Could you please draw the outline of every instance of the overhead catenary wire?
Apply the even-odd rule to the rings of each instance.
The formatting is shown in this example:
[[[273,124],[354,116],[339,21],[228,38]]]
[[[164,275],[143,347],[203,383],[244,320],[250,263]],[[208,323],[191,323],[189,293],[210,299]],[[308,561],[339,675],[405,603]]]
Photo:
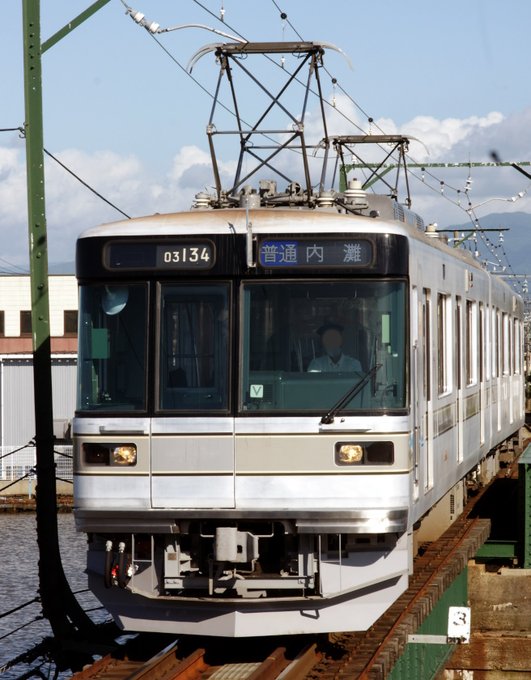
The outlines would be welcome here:
[[[331,77],[332,81],[348,98],[353,104],[366,118],[369,124],[373,124],[383,135],[385,132],[363,108],[338,82],[332,75],[325,65],[323,67],[324,71]],[[218,21],[222,21],[232,31],[245,40],[245,36],[232,25],[223,20],[202,3],[200,0],[191,0]],[[369,134],[359,124],[354,121],[343,111],[338,107],[327,100],[324,100],[326,105],[333,108],[348,122],[356,129],[363,134]],[[276,1],[272,0],[274,6],[281,14],[281,18],[288,23],[299,39],[303,40],[304,38],[289,19],[287,14],[283,12]],[[284,69],[283,65],[279,64],[268,55],[264,55],[278,67]],[[445,199],[457,207],[461,206],[456,202],[445,195]],[[427,172],[436,181],[441,182],[432,172]],[[319,93],[310,88],[310,92],[315,96],[319,96]],[[456,192],[457,190],[454,186],[444,184]],[[305,85],[297,78],[293,79],[301,85]],[[411,173],[416,179],[420,179],[415,173]],[[406,155],[413,160],[414,160],[410,154]],[[433,188],[424,182],[431,190]],[[438,189],[433,190],[438,193]],[[124,3],[124,0],[120,0]]]
[[[323,66],[324,71],[331,77],[333,83],[366,118],[370,125],[374,125],[376,129],[385,134],[384,130],[352,96],[344,89],[336,78],[332,76],[327,67]],[[304,38],[291,21],[286,12],[284,12],[275,0],[271,0],[273,5],[279,12],[282,18],[292,29],[299,39],[303,40]],[[445,181],[439,178],[427,168],[423,168],[423,172],[431,177],[438,182],[440,187],[444,187],[450,189],[459,195],[461,190]],[[427,183],[419,178],[412,170],[408,171],[417,179],[424,182],[429,188],[437,192],[438,190],[426,184]],[[443,196],[457,207],[461,207],[458,202],[454,202],[446,196]],[[414,163],[419,164],[409,152],[406,156],[411,159]],[[193,1],[202,6],[198,0]],[[230,30],[236,30],[232,26]]]
[[[463,191],[445,181],[441,180],[427,168],[423,168],[423,173],[428,175],[433,179],[438,181],[442,191],[441,195],[452,204],[468,213],[472,221],[470,210],[470,201],[468,209],[462,206],[459,199],[461,192],[468,196],[471,184],[470,166],[469,173],[465,187]],[[374,119],[367,114],[367,113],[338,82],[336,78],[333,77],[325,66],[324,70],[330,75],[335,86],[339,88],[348,98],[360,112],[362,112],[370,123],[374,123]],[[513,287],[516,288],[516,283],[520,284],[520,292],[522,296],[526,297],[527,291],[524,287],[516,278],[516,274],[510,262],[504,246],[502,244],[502,253],[507,263],[507,267],[513,276]],[[492,241],[478,228],[478,231],[483,242],[496,259],[501,267],[504,267]],[[279,6],[276,0],[272,0],[273,4],[281,14],[283,18],[302,41],[303,38]],[[458,200],[454,201],[444,194],[444,187],[449,188],[457,194]],[[525,190],[510,198],[500,200],[514,201],[526,195],[530,187],[528,186]],[[419,178],[416,173],[409,170],[410,173],[417,179],[421,181],[432,190],[437,192],[437,189],[426,183],[424,179]],[[479,219],[474,211],[474,225],[479,226]],[[375,122],[375,126],[380,132],[384,133],[383,129]],[[416,161],[409,152],[406,156],[414,162]]]
[[[215,94],[213,93],[198,80],[163,44],[151,30],[149,30],[149,26],[145,25],[144,27],[154,41],[171,60],[175,63],[177,67],[201,89],[210,99],[215,100]],[[228,106],[218,99],[218,105],[228,113],[236,118],[236,113]],[[277,145],[279,144],[275,139],[266,133],[260,132],[263,137]],[[132,16],[132,9],[124,0],[120,0],[131,16]],[[289,148],[287,149],[295,153],[300,153],[297,149]],[[250,126],[250,123],[243,118],[240,118],[242,122]],[[160,33],[166,32],[163,28]]]
[[[424,184],[427,188],[441,196],[454,206],[466,213],[467,209],[461,204],[461,196],[464,192],[467,196],[469,187],[464,191],[442,180],[429,170],[423,169],[422,178],[417,173],[409,171],[413,177]],[[380,132],[384,133],[383,129],[368,114],[337,81],[326,67],[323,67],[325,72],[330,76],[335,87],[338,87],[341,91],[366,118],[370,126],[374,125]],[[227,22],[224,11],[221,16],[217,15],[199,0],[191,0],[205,12],[228,28],[242,39],[247,40],[239,30]],[[152,37],[176,64],[205,92],[213,99],[214,95],[186,70],[174,56],[156,38],[148,28]],[[274,6],[280,14],[282,20],[288,24],[300,40],[304,38],[283,10],[275,0],[271,0]],[[364,135],[368,132],[362,128],[338,107],[327,100],[324,100],[327,105],[335,108],[338,113]],[[438,183],[439,187],[434,187],[424,179],[426,174]],[[445,188],[456,194],[457,199],[453,200],[444,192]],[[263,55],[280,68],[284,69],[284,64],[279,64],[267,54]],[[221,102],[224,109],[234,115],[236,114]],[[126,8],[130,9],[125,0],[120,0]],[[318,96],[317,92],[310,88],[311,94]],[[407,157],[415,162],[414,158],[408,152]],[[304,85],[299,79],[295,79],[299,84]],[[477,216],[475,220],[479,223]]]

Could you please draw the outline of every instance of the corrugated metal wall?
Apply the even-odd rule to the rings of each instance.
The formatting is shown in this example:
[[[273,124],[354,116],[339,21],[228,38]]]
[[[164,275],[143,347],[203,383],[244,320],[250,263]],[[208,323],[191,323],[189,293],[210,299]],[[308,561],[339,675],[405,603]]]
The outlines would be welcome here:
[[[31,359],[13,359],[5,358],[0,362],[1,416],[1,446],[12,446],[24,444],[35,436],[35,426],[33,398],[33,375]],[[72,420],[75,409],[76,385],[76,359],[52,359],[52,380],[54,421]]]

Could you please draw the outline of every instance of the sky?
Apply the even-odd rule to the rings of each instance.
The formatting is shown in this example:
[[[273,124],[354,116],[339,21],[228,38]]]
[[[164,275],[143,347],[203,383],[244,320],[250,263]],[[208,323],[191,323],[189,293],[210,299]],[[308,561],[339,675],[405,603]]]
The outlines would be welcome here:
[[[305,0],[131,0],[135,9],[164,28],[195,22],[255,41],[297,40],[294,29],[307,40],[330,42],[343,50],[349,58],[328,49],[322,83],[327,106],[330,134],[351,134],[364,131],[406,134],[419,140],[410,144],[411,159],[417,163],[489,161],[492,149],[505,161],[531,161],[531,99],[528,33],[531,22],[531,3],[521,0],[449,0],[442,2],[379,0],[330,0],[326,3]],[[206,131],[218,69],[212,53],[202,58],[192,72],[205,91],[182,68],[203,45],[226,40],[206,30],[189,28],[153,36],[130,19],[122,0],[112,0],[100,11],[43,55],[44,135],[46,149],[107,199],[132,217],[189,208],[197,192],[213,187]],[[413,172],[411,183],[413,207],[427,221],[443,226],[467,223],[469,204],[477,217],[501,212],[509,229],[511,212],[531,212],[531,183],[513,169],[458,169]],[[122,218],[120,214],[86,189],[52,160],[46,159],[46,198],[50,262],[73,261],[76,236],[90,226]],[[0,272],[27,267],[25,145],[17,132],[0,132]],[[0,49],[0,130],[24,125],[22,20],[20,0],[1,0]],[[41,0],[42,39],[49,37],[90,5],[91,0]],[[257,57],[245,61],[261,81],[275,90],[285,75],[276,54],[274,65]],[[245,119],[255,120],[262,100],[255,86],[238,79],[238,93]],[[237,159],[236,139],[225,137],[218,146],[222,177],[228,180]],[[308,139],[319,139],[318,101],[310,96],[306,125]],[[220,112],[215,119],[218,129],[234,126],[234,120]],[[285,102],[300,111],[301,87]],[[298,62],[288,53],[284,67],[293,69]],[[280,117],[275,122],[285,130],[288,119]],[[504,244],[509,253],[511,234],[507,231]],[[230,103],[225,90],[221,100]],[[282,21],[279,8],[288,15]],[[289,156],[282,167],[290,167]]]

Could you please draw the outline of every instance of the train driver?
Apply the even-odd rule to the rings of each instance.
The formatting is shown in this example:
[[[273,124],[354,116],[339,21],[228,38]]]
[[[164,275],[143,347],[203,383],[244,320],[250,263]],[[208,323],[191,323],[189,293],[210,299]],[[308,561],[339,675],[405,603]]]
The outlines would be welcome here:
[[[325,323],[316,331],[320,338],[323,351],[322,356],[313,359],[308,366],[308,372],[362,372],[362,367],[360,361],[343,353],[343,326],[336,323]]]

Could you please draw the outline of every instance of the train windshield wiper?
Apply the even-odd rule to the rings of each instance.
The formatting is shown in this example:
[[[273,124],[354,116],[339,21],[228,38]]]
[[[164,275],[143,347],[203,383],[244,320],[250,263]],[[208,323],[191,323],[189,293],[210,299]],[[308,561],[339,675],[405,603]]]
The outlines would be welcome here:
[[[377,363],[356,383],[352,386],[330,410],[326,414],[322,416],[320,423],[323,424],[329,424],[333,423],[336,415],[359,393],[382,366],[382,363]]]

